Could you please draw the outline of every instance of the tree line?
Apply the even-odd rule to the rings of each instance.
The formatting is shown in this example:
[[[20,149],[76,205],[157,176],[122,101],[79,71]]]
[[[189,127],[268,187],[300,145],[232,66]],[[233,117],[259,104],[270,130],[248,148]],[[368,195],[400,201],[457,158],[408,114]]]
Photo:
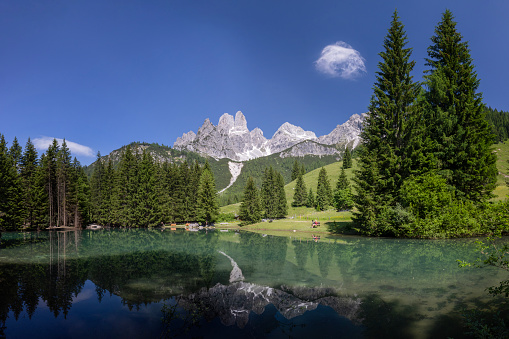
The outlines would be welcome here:
[[[55,139],[45,153],[39,158],[34,145],[29,138],[23,150],[15,137],[10,147],[7,146],[4,136],[0,134],[0,228],[8,230],[15,230],[24,227],[38,228],[46,226],[74,226],[79,227],[89,219],[88,198],[89,193],[88,180],[78,160],[71,160],[71,154],[64,139],[60,146]]]
[[[114,167],[111,161],[104,163],[99,154],[90,181],[78,159],[71,160],[71,153],[64,139],[61,146],[56,139],[40,157],[29,138],[23,151],[16,138],[8,148],[4,136],[0,134],[0,229],[15,230],[27,228],[37,229],[50,226],[62,226],[79,227],[91,223],[115,226],[146,227],[175,222],[196,222],[210,223],[215,221],[220,213],[213,174],[208,163],[202,166],[196,162],[190,164],[186,161],[180,164],[166,163],[158,163],[147,152],[133,153],[129,147],[123,152],[118,166]]]

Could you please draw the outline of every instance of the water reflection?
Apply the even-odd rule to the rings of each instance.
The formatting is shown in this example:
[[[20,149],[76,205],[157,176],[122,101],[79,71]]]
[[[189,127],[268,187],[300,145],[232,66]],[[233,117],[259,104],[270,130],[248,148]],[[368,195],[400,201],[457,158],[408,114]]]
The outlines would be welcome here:
[[[462,307],[472,307],[479,303],[491,302],[483,290],[503,279],[497,270],[470,270],[457,268],[456,259],[472,260],[475,256],[474,240],[425,241],[385,239],[347,238],[322,239],[275,237],[249,233],[195,232],[180,232],[140,230],[102,230],[96,231],[21,233],[3,233],[0,244],[0,334],[15,335],[24,313],[29,320],[44,306],[54,317],[66,319],[76,311],[81,319],[87,319],[90,309],[74,307],[76,303],[84,301],[99,310],[105,302],[116,300],[132,311],[130,316],[156,309],[151,316],[155,322],[147,322],[136,326],[149,326],[151,331],[164,331],[169,323],[175,323],[171,315],[180,314],[180,318],[192,315],[199,317],[189,322],[209,331],[213,325],[215,333],[225,333],[222,325],[229,326],[227,331],[258,331],[263,322],[264,331],[283,331],[298,325],[291,333],[311,334],[309,325],[314,318],[319,322],[328,319],[338,332],[338,326],[350,336],[361,335],[371,337],[430,337],[438,334],[460,337],[463,333],[457,321]],[[107,316],[112,319],[120,318],[120,313],[107,309]],[[161,324],[161,305],[164,312],[166,323]],[[202,335],[210,332],[197,332],[193,335]],[[325,332],[327,326],[318,325]]]

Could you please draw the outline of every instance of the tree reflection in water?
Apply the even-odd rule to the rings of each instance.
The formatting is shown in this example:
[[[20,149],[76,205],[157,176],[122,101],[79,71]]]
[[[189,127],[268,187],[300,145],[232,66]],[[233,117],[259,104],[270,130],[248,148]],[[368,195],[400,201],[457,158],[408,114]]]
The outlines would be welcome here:
[[[155,230],[103,230],[74,232],[3,233],[0,248],[0,334],[16,336],[17,324],[21,318],[31,319],[43,305],[56,317],[66,319],[82,296],[86,284],[92,281],[98,304],[119,297],[135,317],[136,310],[145,312],[150,304],[161,305],[164,319],[160,329],[167,337],[190,332],[194,336],[215,332],[241,336],[246,331],[262,336],[268,333],[300,335],[317,335],[332,328],[338,333],[345,330],[345,336],[385,337],[446,336],[462,337],[460,308],[475,305],[474,301],[488,304],[483,290],[500,279],[495,272],[457,269],[456,259],[470,260],[475,248],[473,241],[422,241],[385,239],[346,238],[322,239],[319,243],[301,238],[272,237],[249,233],[195,232],[174,232]],[[103,316],[118,320],[126,315],[109,313]],[[149,316],[160,320],[161,313]],[[81,321],[87,320],[87,314],[81,314]],[[88,326],[101,327],[96,322]]]

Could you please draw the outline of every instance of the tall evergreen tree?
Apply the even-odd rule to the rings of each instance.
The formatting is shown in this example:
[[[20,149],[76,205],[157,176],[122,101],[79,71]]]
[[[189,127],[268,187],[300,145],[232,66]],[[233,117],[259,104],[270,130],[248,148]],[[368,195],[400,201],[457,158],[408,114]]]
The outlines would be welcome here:
[[[255,184],[253,178],[250,176],[245,186],[242,200],[240,208],[239,217],[244,224],[249,224],[256,223],[261,221],[261,209],[259,196],[258,189]]]
[[[343,163],[342,167],[343,169],[347,169],[352,167],[352,156],[351,151],[349,147],[346,147],[345,150],[343,159]]]
[[[328,178],[326,168],[322,167],[319,173],[318,181],[317,186],[317,192],[316,196],[315,205],[316,209],[320,211],[326,210],[331,204],[332,193],[329,180]]]
[[[22,182],[23,198],[23,204],[25,221],[24,223],[32,227],[36,224],[37,216],[40,212],[40,201],[42,194],[41,189],[43,188],[38,185],[37,175],[38,165],[39,167],[38,155],[34,145],[29,138],[26,144],[21,160],[21,168],[20,173]]]
[[[349,182],[345,172],[344,168],[342,168],[336,186],[336,190],[340,190],[349,188]]]
[[[373,88],[374,92],[369,108],[369,114],[365,122],[361,135],[363,143],[359,161],[359,170],[356,177],[356,203],[359,211],[355,215],[355,220],[367,234],[379,234],[383,231],[376,229],[379,222],[383,223],[383,211],[394,205],[397,200],[398,192],[405,178],[410,175],[413,164],[406,159],[412,140],[412,129],[411,123],[420,120],[413,117],[415,110],[414,105],[419,93],[419,85],[413,81],[410,74],[413,69],[415,62],[410,60],[411,48],[405,48],[408,39],[396,11],[393,15],[392,22],[384,41],[384,50],[379,54],[382,60],[378,65],[379,70],[376,74],[376,81]]]
[[[333,198],[333,204],[337,211],[352,209],[353,205],[353,196],[350,187],[349,181],[346,175],[344,168],[342,168],[336,187]]]
[[[58,202],[57,195],[58,191],[57,184],[57,159],[60,148],[56,139],[53,139],[52,143],[41,158],[41,171],[44,188],[44,194],[46,202],[46,211],[47,217],[46,221],[49,226],[53,226],[57,225],[58,207]]]
[[[275,190],[276,184],[276,180],[274,171],[272,167],[266,168],[265,169],[262,181],[261,194],[261,202],[262,206],[263,214],[265,218],[276,218],[277,214],[278,200],[278,196]]]
[[[296,180],[301,172],[301,168],[298,161],[296,159],[295,161],[292,169],[291,176],[291,181],[292,181]]]
[[[288,207],[284,185],[285,187],[283,175],[279,172],[276,172],[276,193],[278,197],[277,206],[277,212],[276,217],[281,218],[285,218],[287,214],[288,210]]]
[[[144,150],[141,156],[141,160],[138,167],[138,188],[136,194],[137,206],[136,215],[136,225],[140,227],[150,227],[158,225],[161,221],[161,220],[157,218],[159,215],[157,210],[155,186],[155,165],[153,160],[149,153]]]
[[[311,207],[315,207],[315,196],[311,187],[307,195],[306,207],[311,208]]]
[[[67,146],[65,139],[64,139],[57,155],[57,226],[68,226],[69,220],[69,204],[68,199],[70,187],[71,161],[71,154],[69,149]]]
[[[93,170],[90,181],[91,197],[92,219],[96,222],[103,223],[103,194],[105,190],[103,187],[105,179],[105,171],[104,164],[99,151],[97,154],[97,159],[95,162],[94,170]]]
[[[428,128],[427,133],[434,142],[432,150],[438,161],[439,168],[450,184],[456,188],[458,195],[474,201],[480,201],[489,198],[495,186],[497,170],[496,165],[496,156],[492,151],[490,147],[493,142],[493,137],[489,124],[486,120],[485,108],[482,102],[482,93],[478,92],[479,84],[467,42],[462,41],[462,36],[457,30],[452,13],[447,9],[442,16],[442,20],[435,29],[435,35],[431,38],[432,44],[428,49],[428,56],[426,65],[430,67],[425,83],[426,89],[426,101],[425,118]]]
[[[197,204],[197,215],[198,221],[204,222],[208,224],[216,221],[219,214],[219,206],[215,184],[214,176],[212,172],[209,167],[205,166],[201,174],[200,181],[197,194],[198,195]]]
[[[21,196],[21,184],[18,173],[17,173],[14,159],[9,152],[4,136],[0,133],[0,228],[11,230],[15,230],[21,226],[22,218],[20,214],[19,207]]]
[[[292,204],[294,207],[305,206],[307,201],[307,189],[304,182],[303,177],[301,173],[300,172],[297,178],[296,184],[294,192],[293,202]]]

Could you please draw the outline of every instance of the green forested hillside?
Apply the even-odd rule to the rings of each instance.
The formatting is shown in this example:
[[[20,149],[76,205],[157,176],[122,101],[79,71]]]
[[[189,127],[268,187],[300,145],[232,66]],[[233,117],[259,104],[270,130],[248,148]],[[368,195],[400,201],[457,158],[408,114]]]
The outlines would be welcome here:
[[[194,152],[177,150],[165,145],[160,145],[156,143],[134,142],[113,151],[110,154],[100,157],[105,165],[111,159],[114,169],[118,166],[122,154],[129,145],[133,153],[141,155],[144,150],[149,153],[156,162],[162,163],[166,162],[179,164],[186,161],[190,164],[196,162],[203,165],[208,161],[214,174],[216,187],[219,190],[223,189],[229,184],[231,177],[228,167],[228,159],[223,159],[217,160],[213,158],[202,156]],[[94,170],[96,161],[89,166],[85,167],[85,173],[90,177]]]
[[[317,156],[309,155],[302,157],[289,157],[281,158],[279,153],[268,156],[255,159],[244,162],[243,168],[241,173],[233,185],[224,192],[220,194],[220,202],[222,206],[241,201],[243,190],[249,177],[252,176],[257,187],[261,187],[262,177],[264,169],[271,166],[276,171],[280,172],[283,176],[285,184],[291,182],[291,174],[293,166],[296,160],[305,167],[306,172],[308,172],[326,165],[336,162],[337,160],[336,156]]]

